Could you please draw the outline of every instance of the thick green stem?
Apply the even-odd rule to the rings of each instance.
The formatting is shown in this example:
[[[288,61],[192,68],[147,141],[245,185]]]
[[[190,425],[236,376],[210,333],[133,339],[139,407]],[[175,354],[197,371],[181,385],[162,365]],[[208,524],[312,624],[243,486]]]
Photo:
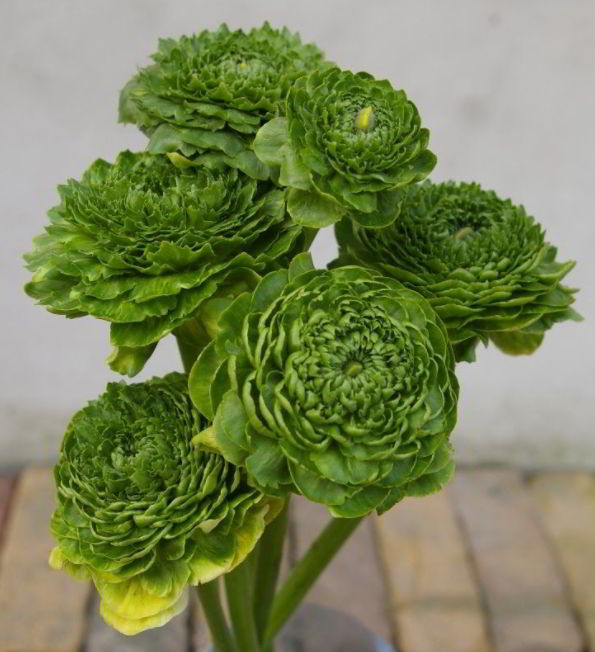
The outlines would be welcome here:
[[[289,497],[283,509],[276,519],[268,525],[259,542],[258,546],[255,581],[254,600],[254,614],[258,636],[262,639],[269,617],[278,580],[289,517]],[[268,649],[272,652],[272,647]]]
[[[243,652],[259,652],[260,648],[254,619],[253,602],[253,588],[254,580],[253,553],[246,558],[243,562],[232,571],[227,573],[224,577],[228,605],[233,628],[239,649]]]
[[[181,339],[177,338],[178,347],[179,349],[183,365],[184,371],[187,375],[190,371],[198,355],[195,350],[191,347],[186,345]]]
[[[295,566],[274,600],[270,618],[263,639],[265,644],[273,640],[273,639],[293,613],[321,573],[363,519],[361,517],[352,519],[333,518],[305,554]]]
[[[185,374],[189,374],[202,348],[196,347],[193,343],[176,336]]]
[[[198,356],[204,347],[209,343],[210,339],[206,333],[202,324],[197,318],[188,320],[174,331],[184,368],[185,373],[189,373]]]
[[[218,579],[198,586],[197,591],[213,641],[215,652],[238,652],[238,649],[227,625],[225,617],[220,600]]]

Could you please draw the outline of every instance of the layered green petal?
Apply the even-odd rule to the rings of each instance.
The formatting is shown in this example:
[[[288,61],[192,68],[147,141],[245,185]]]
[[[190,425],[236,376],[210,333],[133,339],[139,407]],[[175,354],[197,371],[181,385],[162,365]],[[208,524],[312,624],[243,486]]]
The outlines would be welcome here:
[[[546,242],[543,228],[520,207],[473,183],[448,183],[433,184],[428,181],[419,186],[405,189],[399,219],[388,227],[376,230],[366,229],[346,218],[335,228],[340,250],[339,258],[330,265],[335,267],[355,262],[378,270],[425,296],[445,323],[458,360],[473,361],[477,343],[492,341],[500,350],[512,355],[531,354],[539,347],[547,330],[560,321],[579,320],[580,316],[571,308],[576,290],[563,285],[562,281],[574,266],[574,262],[556,262],[556,248]]]
[[[453,371],[454,358],[445,327],[425,299],[397,282],[360,267],[347,267],[331,271],[315,270],[305,254],[295,258],[288,270],[267,274],[253,292],[240,296],[220,313],[213,342],[200,354],[189,377],[190,394],[196,407],[215,422],[196,437],[198,442],[246,469],[251,484],[269,494],[282,496],[291,491],[327,505],[334,516],[355,517],[386,508],[406,495],[422,491],[416,481],[428,475],[423,487],[439,489],[446,480],[446,472],[436,476],[452,457],[446,441],[455,424],[458,387]]]
[[[193,445],[193,438],[209,424],[194,408],[188,395],[186,377],[180,374],[172,374],[133,385],[111,383],[104,394],[73,417],[62,443],[60,459],[54,471],[58,496],[58,506],[52,518],[51,530],[58,543],[50,558],[51,567],[65,570],[77,580],[93,580],[101,598],[101,612],[107,622],[123,633],[133,634],[148,628],[162,625],[182,610],[187,602],[187,586],[208,582],[238,565],[253,548],[263,531],[268,518],[273,518],[278,511],[278,503],[248,485],[246,473],[230,464],[219,454]]]
[[[158,51],[152,56],[155,63],[139,70],[121,91],[119,110],[120,121],[134,123],[150,136],[149,151],[156,153],[177,151],[187,157],[217,156],[256,179],[268,178],[268,169],[254,157],[250,147],[254,134],[264,122],[284,112],[287,93],[296,79],[305,73],[326,66],[323,53],[313,44],[303,44],[298,34],[293,34],[285,28],[276,31],[266,22],[262,27],[245,32],[241,30],[230,31],[225,24],[215,31],[205,30],[197,34],[176,39],[160,39]]]
[[[119,611],[111,609],[104,601],[100,602],[100,614],[104,618],[105,622],[113,627],[121,633],[127,635],[135,635],[149,629],[160,627],[166,624],[174,617],[180,614],[186,609],[188,602],[188,593],[186,589],[180,596],[177,601],[170,606],[150,616],[140,617],[124,617]]]
[[[90,315],[112,322],[111,341],[118,349],[108,361],[114,370],[133,376],[141,370],[158,340],[195,318],[206,300],[212,297],[233,296],[255,286],[263,272],[288,264],[291,257],[308,248],[315,233],[296,224],[286,213],[284,194],[269,182],[258,182],[221,161],[197,162],[183,157],[132,153],[123,151],[112,165],[100,159],[91,165],[80,181],[71,180],[59,188],[62,203],[49,211],[50,223],[43,234],[36,238],[34,250],[25,256],[33,277],[25,291],[51,311],[71,317]]]
[[[297,223],[315,227],[330,225],[347,214],[365,228],[380,228],[388,225],[397,218],[401,197],[399,189],[424,179],[435,166],[436,158],[428,149],[429,131],[422,127],[418,111],[402,90],[395,90],[388,81],[375,79],[367,73],[354,73],[336,68],[323,68],[299,78],[288,92],[286,117],[277,117],[261,127],[254,140],[254,150],[259,159],[271,168],[274,179],[281,185],[290,188],[288,210]]]

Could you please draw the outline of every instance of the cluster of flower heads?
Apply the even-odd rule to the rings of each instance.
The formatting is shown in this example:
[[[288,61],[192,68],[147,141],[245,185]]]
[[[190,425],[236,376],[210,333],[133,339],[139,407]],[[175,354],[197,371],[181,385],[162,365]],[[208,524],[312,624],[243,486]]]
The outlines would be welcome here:
[[[139,70],[120,93],[120,121],[136,124],[149,138],[147,152],[121,152],[112,163],[97,159],[82,176],[59,187],[60,203],[49,211],[50,222],[25,258],[33,276],[25,291],[52,312],[70,317],[89,315],[110,322],[110,339],[115,348],[108,361],[113,370],[133,377],[143,368],[159,340],[171,333],[177,338],[188,375],[174,374],[137,384],[111,383],[104,394],[74,416],[65,435],[55,476],[59,502],[51,526],[57,541],[50,563],[98,586],[104,619],[127,635],[163,624],[185,607],[187,586],[209,581],[241,564],[291,492],[326,505],[334,517],[354,518],[385,511],[407,496],[419,496],[441,489],[455,469],[449,439],[456,422],[458,391],[454,362],[473,359],[476,342],[491,340],[506,353],[533,353],[553,323],[578,317],[571,307],[574,291],[560,284],[574,263],[559,263],[541,228],[524,210],[473,184],[421,184],[437,163],[415,104],[387,81],[337,68],[316,46],[266,24],[247,32],[226,28],[160,42],[152,64]],[[307,253],[318,228],[335,223],[341,253],[329,270],[315,270]]]

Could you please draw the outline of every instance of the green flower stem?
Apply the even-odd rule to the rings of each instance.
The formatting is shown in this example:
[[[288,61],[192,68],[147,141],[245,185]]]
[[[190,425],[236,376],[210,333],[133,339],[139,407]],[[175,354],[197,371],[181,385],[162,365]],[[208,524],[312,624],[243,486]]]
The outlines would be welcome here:
[[[210,340],[196,320],[190,320],[174,332],[182,360],[185,373],[189,373],[196,359],[204,347]]]
[[[267,527],[258,544],[258,554],[256,562],[256,578],[254,594],[254,613],[258,636],[262,639],[268,620],[272,606],[280,569],[289,517],[289,497],[283,509],[275,520]],[[268,649],[272,652],[272,648]]]
[[[293,613],[321,573],[360,523],[364,517],[357,518],[333,518],[293,569],[285,583],[277,594],[273,603],[271,615],[263,638],[265,645],[273,639]]]
[[[220,600],[219,591],[219,583],[217,579],[212,581],[198,586],[197,591],[213,641],[215,648],[215,652],[239,652],[236,644],[228,628]]]
[[[260,652],[260,647],[254,618],[253,601],[254,569],[253,564],[254,554],[250,554],[245,561],[224,576],[227,598],[233,629],[241,652]]]

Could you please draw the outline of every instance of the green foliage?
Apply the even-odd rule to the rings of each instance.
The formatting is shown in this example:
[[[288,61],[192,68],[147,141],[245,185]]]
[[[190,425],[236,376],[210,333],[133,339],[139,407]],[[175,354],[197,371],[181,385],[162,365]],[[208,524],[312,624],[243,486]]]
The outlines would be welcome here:
[[[376,269],[424,295],[445,323],[458,360],[472,361],[477,343],[491,341],[505,353],[516,355],[533,353],[541,344],[545,332],[557,322],[581,318],[571,307],[575,290],[560,283],[575,265],[572,261],[561,263],[556,261],[556,249],[546,242],[543,228],[520,207],[473,183],[448,183],[434,184],[428,182],[407,189],[398,221],[383,229],[367,230],[345,219],[335,227],[340,249],[340,257],[331,266],[356,263]]]
[[[402,90],[395,90],[388,81],[375,79],[367,73],[354,73],[336,68],[322,68],[298,79],[287,95],[287,116],[273,119],[260,129],[255,139],[254,150],[260,160],[271,167],[280,185],[289,187],[288,210],[297,223],[318,228],[337,222],[344,214],[365,227],[383,227],[394,221],[398,214],[402,187],[425,178],[435,166],[436,158],[428,149],[429,131],[421,126],[421,119],[415,106]]]
[[[132,375],[140,371],[158,340],[174,330],[181,328],[196,315],[205,299],[214,296],[230,296],[254,286],[260,273],[287,263],[294,254],[308,248],[313,233],[295,224],[286,213],[283,193],[267,182],[259,182],[223,164],[212,167],[196,165],[179,155],[171,157],[124,151],[113,165],[100,159],[92,164],[80,181],[72,180],[58,188],[62,202],[49,212],[50,222],[44,233],[36,238],[34,251],[26,255],[28,267],[35,274],[26,288],[27,293],[53,312],[71,317],[91,315],[111,322],[111,341],[118,349],[110,359],[113,370]]]
[[[376,509],[382,512],[407,495],[418,495],[438,490],[450,477],[453,467],[448,437],[455,424],[458,387],[453,371],[454,359],[444,326],[424,298],[391,279],[357,266],[328,271],[312,269],[307,253],[299,255],[286,270],[268,273],[253,292],[242,294],[219,314],[215,339],[202,352],[192,370],[189,381],[190,394],[197,408],[209,419],[214,418],[213,427],[199,435],[196,441],[221,452],[230,462],[246,467],[250,483],[269,494],[282,496],[291,491],[327,505],[334,516],[357,517]]]
[[[187,600],[186,586],[207,582],[237,566],[253,548],[265,527],[265,519],[275,515],[278,504],[247,484],[244,472],[225,461],[220,455],[195,448],[191,438],[208,424],[193,407],[188,395],[186,377],[176,373],[139,384],[111,383],[103,395],[75,414],[64,437],[59,461],[54,472],[58,495],[58,505],[52,519],[51,530],[58,543],[50,558],[52,566],[66,570],[77,580],[93,580],[101,597],[101,612],[106,621],[124,634],[131,634],[164,624],[184,608]]]
[[[149,152],[160,153],[179,150],[183,155],[224,159],[226,163],[258,179],[266,179],[269,171],[256,158],[250,148],[254,134],[263,123],[284,112],[284,101],[290,87],[299,76],[324,64],[324,54],[314,44],[302,44],[299,36],[285,29],[278,31],[267,23],[246,33],[241,30],[230,31],[225,24],[215,31],[205,31],[178,39],[160,39],[158,51],[152,57],[155,63],[140,70],[122,90],[120,100],[120,121],[135,123],[150,137]]]

